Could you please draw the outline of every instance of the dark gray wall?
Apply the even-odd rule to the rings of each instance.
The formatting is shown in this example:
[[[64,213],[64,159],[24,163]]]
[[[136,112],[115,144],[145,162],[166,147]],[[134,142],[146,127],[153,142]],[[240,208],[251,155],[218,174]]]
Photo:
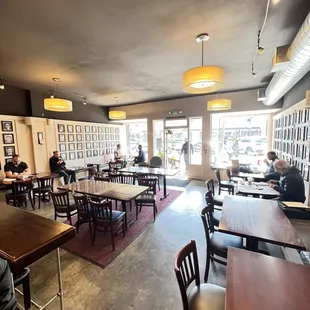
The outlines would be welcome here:
[[[284,97],[283,102],[283,109],[286,109],[290,107],[304,99],[306,96],[306,91],[310,89],[310,72],[308,72],[308,74],[295,85]]]
[[[0,89],[0,114],[4,115],[27,116],[32,116],[31,106],[30,95],[30,91],[14,87],[9,85],[5,85],[5,89],[3,90]]]
[[[108,108],[100,106],[88,104],[84,106],[82,102],[73,102],[73,111],[67,113],[60,112],[62,113],[49,111],[44,110],[44,98],[48,97],[47,93],[36,91],[31,91],[31,95],[32,115],[34,117],[42,117],[54,119],[70,120],[79,121],[101,123],[109,123],[108,114]]]

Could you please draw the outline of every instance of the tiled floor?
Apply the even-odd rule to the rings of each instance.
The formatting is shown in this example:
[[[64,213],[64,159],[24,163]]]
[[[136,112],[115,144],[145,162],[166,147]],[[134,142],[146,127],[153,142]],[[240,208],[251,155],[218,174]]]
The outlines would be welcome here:
[[[152,309],[161,310],[177,310],[182,309],[180,295],[173,269],[175,255],[180,248],[191,240],[196,240],[199,252],[201,279],[203,275],[205,256],[205,240],[203,228],[199,214],[200,209],[205,205],[203,196],[205,192],[204,182],[192,181],[186,188],[183,194],[164,211],[149,228],[145,231],[104,270],[82,259],[63,250],[61,252],[65,305],[66,310],[78,310],[82,309],[101,310],[121,310],[125,309],[146,310]],[[33,299],[42,304],[57,290],[57,284],[55,254],[52,253],[31,266],[31,285]],[[214,283],[225,286],[225,267],[217,264],[212,267],[209,280]],[[35,213],[52,218],[53,211],[52,206],[47,204]],[[276,246],[267,246],[273,255],[281,257],[281,253]],[[47,309],[59,310],[59,304],[55,301]],[[303,231],[303,235],[310,237]]]

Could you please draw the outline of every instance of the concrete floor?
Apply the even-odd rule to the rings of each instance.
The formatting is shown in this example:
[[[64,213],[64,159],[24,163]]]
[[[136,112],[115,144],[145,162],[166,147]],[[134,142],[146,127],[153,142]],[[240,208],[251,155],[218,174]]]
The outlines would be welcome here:
[[[84,309],[101,310],[107,309],[112,310],[146,310],[150,309],[163,310],[177,310],[182,309],[181,299],[173,268],[176,254],[179,249],[191,240],[196,240],[199,252],[201,278],[203,277],[205,258],[205,236],[199,213],[204,204],[204,195],[205,191],[204,182],[192,181],[185,189],[181,196],[176,200],[157,218],[155,222],[146,230],[104,270],[87,261],[65,251],[61,249],[61,257],[65,304],[65,310],[80,310]],[[57,277],[55,253],[51,253],[31,266],[31,280],[32,298],[43,305],[57,289]],[[211,269],[209,281],[225,287],[225,267],[215,263]],[[41,209],[34,212],[43,216],[52,218],[53,209],[51,204],[45,204]],[[283,257],[279,247],[268,245],[268,249],[274,256]],[[57,299],[46,309],[60,310]],[[303,229],[302,233],[309,239],[310,231]]]

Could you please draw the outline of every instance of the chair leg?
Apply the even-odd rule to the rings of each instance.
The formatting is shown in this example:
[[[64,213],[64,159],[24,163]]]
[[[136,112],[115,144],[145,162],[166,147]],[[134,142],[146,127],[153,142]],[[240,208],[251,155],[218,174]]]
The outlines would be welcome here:
[[[39,210],[41,205],[41,201],[42,197],[41,199],[41,193],[39,193]]]
[[[206,259],[206,265],[205,269],[204,282],[207,283],[209,270],[210,266],[210,253],[209,256],[207,252],[206,254],[207,258]]]
[[[92,239],[92,245],[94,246],[96,234],[96,225],[94,225],[94,227]]]
[[[125,237],[126,228],[125,225],[125,220],[123,217],[122,222],[123,220],[123,226],[122,224],[123,230],[123,237]]]
[[[130,202],[130,211],[132,211],[132,202],[130,200],[129,204]]]
[[[114,231],[113,226],[110,227],[111,235],[112,247],[113,251],[115,251],[115,247],[114,236]]]
[[[55,222],[57,219],[57,214],[55,210],[54,217]]]
[[[154,222],[156,218],[156,206],[154,203],[153,208],[153,210]]]
[[[221,193],[221,187],[219,183],[218,195],[222,194]]]
[[[136,222],[138,219],[139,209],[139,205],[137,202],[136,204]]]
[[[29,200],[33,210],[35,210],[33,202],[31,195],[30,193],[29,196]],[[27,200],[26,198],[26,202],[27,204]]]
[[[71,226],[72,226],[72,222],[71,215],[69,212],[67,215],[67,219],[68,219]]]
[[[78,234],[80,226],[79,221],[79,217],[76,223],[76,230],[77,234]]]
[[[90,240],[92,240],[92,234],[91,229],[92,225],[91,224],[91,220],[89,220],[89,228],[90,236]]]

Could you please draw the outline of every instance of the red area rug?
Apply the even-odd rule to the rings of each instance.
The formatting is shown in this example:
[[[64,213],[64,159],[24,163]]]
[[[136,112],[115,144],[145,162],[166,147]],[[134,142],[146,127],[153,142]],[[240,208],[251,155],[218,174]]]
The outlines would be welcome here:
[[[110,263],[131,243],[150,225],[153,223],[153,209],[150,207],[142,207],[142,211],[139,215],[138,221],[134,222],[126,232],[125,239],[120,232],[115,238],[115,251],[112,251],[110,233],[105,234],[97,231],[94,247],[91,243],[88,224],[86,223],[81,226],[78,233],[75,238],[66,243],[62,248],[99,266],[105,268]],[[169,196],[161,202],[160,198],[162,195],[162,189],[157,196],[157,207],[158,211],[157,216],[169,206],[183,191],[169,190]],[[135,217],[135,208],[134,201],[131,213],[130,210],[129,203],[127,206],[127,210],[128,222],[132,221]],[[75,216],[73,219],[73,225],[77,221]],[[117,208],[121,211],[121,205]]]

